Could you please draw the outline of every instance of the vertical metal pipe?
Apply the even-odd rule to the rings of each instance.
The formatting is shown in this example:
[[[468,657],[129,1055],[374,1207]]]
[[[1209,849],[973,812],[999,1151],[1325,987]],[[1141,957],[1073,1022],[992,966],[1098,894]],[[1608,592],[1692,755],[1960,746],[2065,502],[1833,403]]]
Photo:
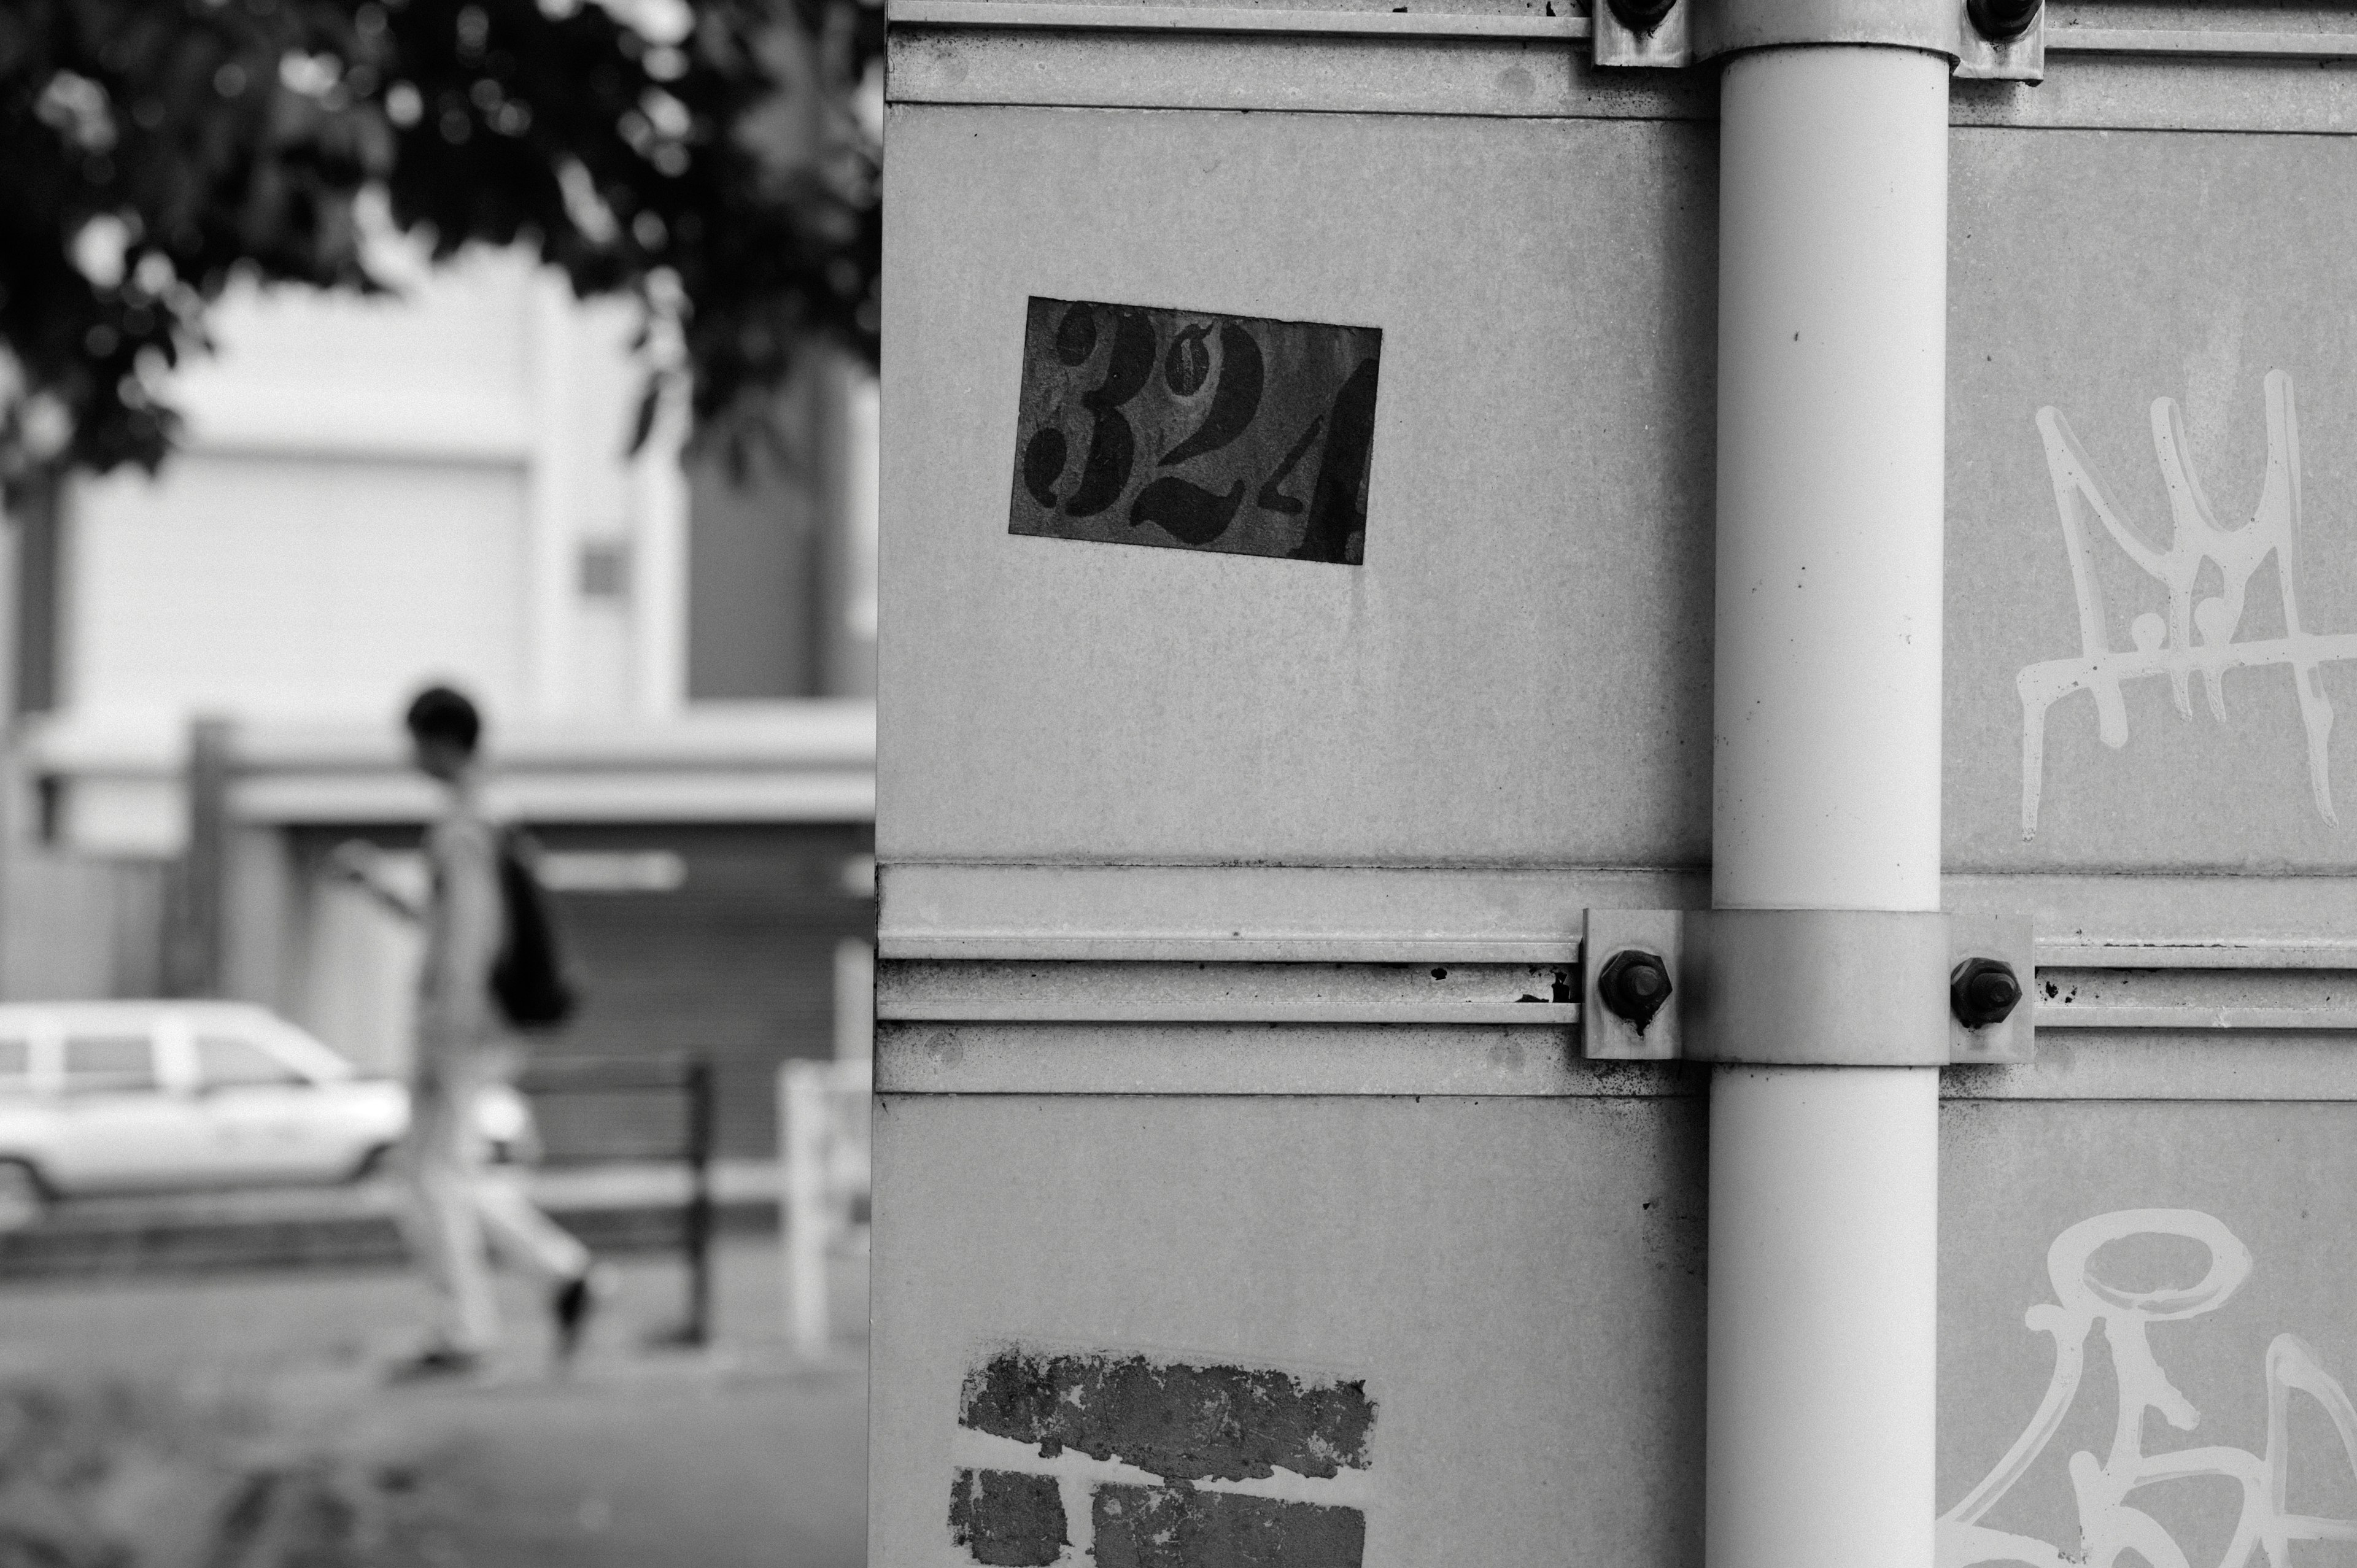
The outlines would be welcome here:
[[[1914,49],[1852,45],[1770,48],[1734,58],[1722,85],[1714,901],[1721,908],[1938,909],[1948,61]],[[1713,1081],[1706,1544],[1710,1568],[1926,1568],[1932,1559],[1936,1204],[1936,1069],[1726,1066]]]

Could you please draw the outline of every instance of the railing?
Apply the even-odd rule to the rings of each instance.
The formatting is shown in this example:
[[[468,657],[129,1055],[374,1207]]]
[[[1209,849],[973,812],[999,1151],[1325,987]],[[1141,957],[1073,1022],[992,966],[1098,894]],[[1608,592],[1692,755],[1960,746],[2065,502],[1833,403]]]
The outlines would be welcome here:
[[[828,1255],[864,1222],[871,1191],[870,1142],[873,1077],[869,1060],[791,1060],[781,1065],[778,1079],[786,1315],[789,1341],[796,1355],[810,1360],[825,1355],[831,1337],[828,1277]]]
[[[665,1342],[695,1348],[710,1344],[713,1310],[711,1244],[714,1227],[712,1165],[716,1106],[711,1061],[700,1053],[683,1052],[657,1057],[626,1059],[552,1057],[532,1059],[518,1076],[516,1089],[530,1097],[624,1091],[671,1092],[683,1096],[684,1128],[678,1156],[687,1164],[691,1182],[683,1217],[683,1251],[687,1272],[688,1297],[684,1320],[677,1329],[660,1337]]]

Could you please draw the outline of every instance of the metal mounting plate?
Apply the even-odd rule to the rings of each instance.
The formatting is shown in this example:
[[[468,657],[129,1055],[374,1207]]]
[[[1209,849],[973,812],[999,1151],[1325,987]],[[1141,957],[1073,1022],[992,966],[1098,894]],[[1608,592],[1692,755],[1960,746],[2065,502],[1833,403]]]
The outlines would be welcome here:
[[[1581,959],[1581,1041],[1583,1056],[1592,1059],[1671,1060],[1682,1055],[1682,998],[1685,913],[1675,911],[1590,908],[1587,912]],[[1629,949],[1647,950],[1661,958],[1672,977],[1672,994],[1642,1031],[1606,1009],[1598,994],[1597,981],[1604,964],[1615,952]]]
[[[1667,69],[1684,68],[1694,62],[1688,23],[1695,0],[1677,0],[1659,26],[1650,33],[1639,33],[1625,25],[1614,15],[1609,0],[1591,0],[1593,62],[1598,66]]]
[[[1678,0],[1653,32],[1640,34],[1617,19],[1609,0],[1592,0],[1592,58],[1596,66],[1675,69],[1749,48],[1807,43],[1880,43],[1932,49],[1956,60],[1954,75],[1964,79],[2042,81],[2046,22],[2043,11],[2024,36],[2001,45],[1986,38],[1970,22],[1964,0],[1953,0],[1952,15],[1925,14],[1919,0]]]
[[[1951,1014],[1949,1020],[1951,1064],[2022,1062],[2035,1059],[2034,1025],[2036,969],[2032,921],[2027,914],[1983,913],[1950,915],[1950,968],[1970,957],[1997,958],[2010,966],[2022,989],[2022,999],[2005,1021],[1976,1030],[1967,1028]]]
[[[1999,44],[1981,35],[1969,20],[1964,0],[1956,0],[1957,61],[1953,75],[1966,80],[2006,80],[2037,83],[2044,78],[2046,16],[2043,6],[2030,27],[2018,38]]]
[[[2024,1062],[2035,1057],[2035,953],[2029,916],[2002,913],[1944,914],[1811,910],[1667,911],[1591,908],[1586,911],[1579,1015],[1582,1055],[1588,1059],[1657,1060],[1678,1058],[1793,1064],[1923,1065]],[[1613,954],[1631,948],[1661,957],[1672,978],[1672,997],[1642,1031],[1612,1014],[1598,994],[1598,976]],[[2000,960],[2011,967],[2023,987],[2023,999],[2005,1022],[1973,1031],[1954,1020],[1946,988],[1954,965],[1972,956]]]

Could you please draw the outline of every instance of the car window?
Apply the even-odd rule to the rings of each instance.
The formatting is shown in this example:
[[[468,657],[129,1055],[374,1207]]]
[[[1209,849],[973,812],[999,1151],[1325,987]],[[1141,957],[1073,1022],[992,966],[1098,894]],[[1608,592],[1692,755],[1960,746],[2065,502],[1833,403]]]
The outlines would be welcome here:
[[[241,1036],[199,1035],[194,1040],[199,1080],[207,1088],[302,1084],[308,1080],[255,1041]]]
[[[23,1094],[30,1090],[30,1045],[27,1039],[0,1036],[0,1095]]]
[[[141,1035],[69,1036],[63,1043],[64,1088],[68,1093],[115,1092],[151,1090],[156,1086],[150,1039]]]

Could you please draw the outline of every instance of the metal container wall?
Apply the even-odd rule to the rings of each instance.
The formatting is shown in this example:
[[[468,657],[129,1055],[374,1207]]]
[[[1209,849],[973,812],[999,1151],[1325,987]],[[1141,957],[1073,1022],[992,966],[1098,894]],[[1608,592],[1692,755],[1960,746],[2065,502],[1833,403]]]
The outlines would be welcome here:
[[[1700,1561],[1704,1115],[1693,1069],[1584,1063],[1560,1006],[1585,909],[1707,904],[1717,153],[1708,73],[1594,70],[1571,23],[1516,12],[1237,14],[909,0],[894,11],[889,109],[871,1561],[880,1564],[1249,1561],[1376,1564]],[[2165,1536],[2196,1563],[2357,1516],[2356,1301],[2357,981],[2357,736],[2330,719],[2357,689],[2357,35],[2337,13],[2053,5],[2043,85],[1957,82],[1952,101],[1944,843],[1948,908],[2035,916],[2039,1060],[1948,1071],[1943,1093],[1940,1500],[1945,1568],[1999,1559],[1996,1531],[2070,1555]],[[1033,296],[1382,328],[1363,562],[1356,566],[1010,534],[1028,303]]]

